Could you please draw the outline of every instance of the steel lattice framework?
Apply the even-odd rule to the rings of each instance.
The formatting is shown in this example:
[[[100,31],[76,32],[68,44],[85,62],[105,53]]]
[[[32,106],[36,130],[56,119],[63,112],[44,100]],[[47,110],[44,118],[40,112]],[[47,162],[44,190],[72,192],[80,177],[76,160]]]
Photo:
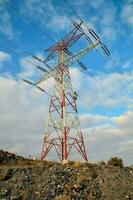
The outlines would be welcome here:
[[[68,33],[63,39],[59,41],[49,48],[44,51],[48,54],[45,60],[43,60],[37,56],[33,56],[38,62],[42,62],[46,68],[39,66],[35,66],[40,70],[44,72],[44,76],[38,80],[33,83],[30,81],[24,79],[25,82],[31,84],[39,89],[44,92],[46,91],[38,85],[49,78],[54,77],[55,83],[52,93],[49,106],[48,118],[47,121],[44,136],[43,146],[41,154],[41,159],[44,160],[53,147],[57,154],[60,161],[63,162],[68,160],[72,149],[74,149],[81,155],[83,159],[87,162],[87,156],[84,143],[83,136],[80,125],[76,103],[77,95],[73,90],[69,71],[69,67],[76,62],[85,70],[87,70],[83,63],[79,60],[90,51],[95,48],[100,44],[104,51],[107,55],[111,55],[110,54],[106,46],[102,43],[97,35],[93,30],[88,28],[88,35],[82,27],[83,23],[82,21],[79,23],[74,22],[74,26],[73,30]],[[88,40],[89,46],[85,48],[74,54],[70,52],[69,48],[78,40],[82,37]],[[57,61],[56,65],[52,66],[48,62],[57,57]]]
[[[44,139],[44,144],[42,150],[41,159],[44,159],[47,154],[53,146],[54,146],[60,160],[60,161],[67,160],[70,153],[72,147],[76,147],[74,148],[81,154],[83,158],[87,161],[87,157],[83,140],[82,131],[81,133],[79,119],[77,115],[77,112],[76,101],[74,98],[74,93],[72,87],[69,71],[68,66],[64,64],[65,55],[64,51],[60,50],[59,55],[58,69],[56,73],[56,77],[58,81],[57,81],[55,87],[54,85],[53,93],[51,97],[49,109],[48,121],[46,125],[46,129]],[[56,133],[56,137],[53,137],[55,136],[51,133]]]

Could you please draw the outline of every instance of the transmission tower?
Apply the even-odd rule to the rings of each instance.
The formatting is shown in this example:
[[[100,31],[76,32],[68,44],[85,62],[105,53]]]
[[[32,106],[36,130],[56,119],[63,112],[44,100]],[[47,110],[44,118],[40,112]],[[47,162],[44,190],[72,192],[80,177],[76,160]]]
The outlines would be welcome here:
[[[87,162],[87,155],[83,138],[83,135],[81,130],[80,125],[76,103],[77,97],[78,99],[78,94],[74,91],[72,86],[71,79],[69,71],[69,67],[74,63],[77,62],[83,70],[87,70],[86,66],[79,60],[84,56],[90,51],[100,45],[106,54],[106,56],[110,54],[106,46],[102,43],[97,35],[92,29],[88,28],[86,33],[82,27],[84,23],[82,21],[79,23],[74,22],[74,28],[62,39],[44,51],[48,54],[45,60],[43,60],[37,56],[33,56],[33,58],[40,62],[44,64],[45,68],[38,65],[36,67],[44,73],[42,78],[34,82],[34,83],[28,80],[23,79],[25,82],[35,86],[42,91],[45,92],[45,90],[39,86],[40,83],[52,77],[54,78],[55,82],[50,100],[49,107],[48,115],[44,137],[42,150],[41,155],[41,160],[45,159],[49,152],[53,149],[55,150],[60,161],[64,162],[68,160],[72,149],[73,149],[79,153],[83,159]],[[74,54],[69,50],[72,45],[81,38],[85,38],[88,42],[89,45],[85,48]],[[57,63],[53,66],[50,64],[53,59]]]

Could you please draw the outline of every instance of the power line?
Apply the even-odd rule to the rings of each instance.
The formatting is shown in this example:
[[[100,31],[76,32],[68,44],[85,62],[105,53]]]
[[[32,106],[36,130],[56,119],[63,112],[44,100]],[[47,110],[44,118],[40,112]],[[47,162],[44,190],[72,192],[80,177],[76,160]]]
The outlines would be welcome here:
[[[29,23],[37,29],[40,31],[38,32],[41,32],[43,34],[53,42],[55,41],[47,34],[47,33],[43,31],[34,23],[27,18],[21,13],[17,11],[17,10],[13,5],[9,3],[10,2],[6,0],[6,2],[10,8],[11,8],[20,16]],[[70,10],[71,8],[71,10],[74,14],[75,16],[81,20],[82,20],[79,16],[78,14],[77,16],[77,14],[68,3],[66,0],[64,0],[64,1],[69,8]],[[125,87],[121,81],[121,80],[116,77],[120,84],[121,84],[122,88]],[[87,27],[88,27],[86,23],[84,23]],[[113,70],[111,71],[115,73],[115,71]]]
[[[102,106],[98,106],[100,105],[96,103],[94,104],[93,101],[95,102],[95,101],[94,97],[93,100],[90,102],[95,105],[98,109],[98,110],[103,112],[106,116],[110,117],[110,115],[104,110]],[[25,61],[31,64],[33,64],[31,65],[35,67],[37,66],[33,63],[25,59]],[[81,97],[80,98],[84,100],[85,103],[85,100],[87,104],[88,103],[85,98]],[[47,80],[49,83],[53,83],[51,81]],[[37,71],[38,71],[38,70],[37,69]],[[42,74],[42,73],[41,72],[41,74]],[[101,108],[100,109],[100,107],[101,107]]]
[[[91,101],[89,98],[89,101],[84,98],[80,96],[80,99],[84,101],[86,104],[86,105],[90,105],[91,104],[95,106],[96,110],[98,110],[106,115],[107,119],[108,122],[112,124],[114,124],[114,122],[109,118],[111,117],[104,109],[101,105],[97,104],[94,98],[93,97]],[[25,59],[26,62],[32,64],[33,67],[36,67],[36,65]],[[51,97],[51,95],[47,92],[45,91],[46,94]],[[49,82],[50,84],[54,83],[48,80],[46,81]]]
[[[84,21],[82,19],[77,13],[70,5],[66,0],[64,0],[64,1],[67,6],[77,18],[81,21]],[[89,28],[87,24],[84,22],[84,24],[87,28],[88,29]]]
[[[110,117],[110,115],[106,112],[105,111],[102,107],[102,106],[96,103],[94,103],[95,101],[95,99],[91,100],[93,101],[89,100],[90,102],[89,104],[88,100],[84,99],[86,98],[80,97],[80,99],[84,101],[87,105],[90,105],[90,103],[95,106],[95,108],[103,113],[108,117],[108,121],[112,123],[113,122],[109,119]],[[32,65],[36,71],[40,74],[43,74],[39,71],[41,70],[37,70],[36,66],[37,65],[28,60],[24,58],[23,58],[26,62]],[[30,52],[26,50],[22,50],[23,52],[29,55],[30,53]],[[51,96],[46,90],[45,93],[49,96]],[[0,44],[0,46],[4,47],[6,50],[7,48]],[[53,83],[51,81],[47,80],[49,83]]]
[[[64,1],[67,6],[78,19],[82,21],[82,19],[77,13],[69,4],[66,0],[64,0]],[[115,76],[117,80],[123,89],[123,86],[127,92],[128,92],[125,85],[123,83],[118,77],[116,74],[115,75]],[[89,28],[87,24],[84,22],[84,26],[85,25],[87,29]],[[110,70],[114,73],[116,73],[114,70]],[[99,53],[101,52],[97,49],[97,50]],[[111,59],[113,58],[111,57],[110,57]]]
[[[44,36],[48,36],[46,37],[50,38],[51,41],[54,41],[52,40],[51,39],[48,34],[47,34],[44,32],[39,28],[40,29],[37,28],[38,26],[32,22],[30,21],[24,16],[16,10],[15,10],[17,14],[18,14],[22,17],[28,22],[31,24],[42,33],[46,35]],[[9,5],[10,4],[10,6],[14,11],[14,8],[8,1],[7,5],[8,4]],[[33,64],[32,62],[31,64]],[[29,62],[29,61],[28,60],[28,62]]]
[[[77,14],[75,10],[73,9],[72,8],[68,3],[66,0],[64,0],[64,1],[67,6],[77,18],[81,21],[82,21],[81,17]]]
[[[86,73],[90,74],[88,75],[91,76],[92,80],[93,78],[96,83],[97,83],[98,87],[102,89],[108,96],[115,104],[115,105],[119,105],[118,104],[114,99],[110,93],[106,88],[101,85],[100,81],[99,81],[95,78],[91,72],[87,71]],[[124,108],[120,105],[118,106],[122,109]]]
[[[90,100],[89,99],[90,103],[87,101],[86,100],[85,98],[81,97],[79,98],[81,99],[88,105],[91,103],[92,104],[95,106],[96,106],[97,110],[101,111],[102,112],[109,118],[110,118],[110,115],[106,112],[105,111],[102,106],[98,106],[100,105],[96,103],[94,105],[95,100],[94,97],[92,101]],[[29,63],[38,71],[40,71],[36,69],[36,65],[33,63],[25,59],[24,60],[28,63]],[[52,82],[48,80],[46,81],[49,82],[51,85]],[[51,95],[50,94],[46,92],[50,97]],[[40,74],[42,74],[41,72]],[[109,121],[110,123],[110,120]],[[112,122],[112,121],[111,120],[111,122]]]
[[[27,19],[26,17],[17,11],[14,6],[12,6],[7,0],[7,4],[14,10],[15,10],[16,13],[18,14],[31,24],[35,26],[37,25]],[[107,90],[103,87],[101,87],[109,96],[112,100],[116,103],[113,98],[112,98]],[[93,77],[93,75],[88,72],[90,74],[88,75],[92,75],[91,76],[98,84],[99,86],[99,83],[95,77]],[[65,0],[64,0],[66,3],[71,9],[73,12],[73,10]],[[74,10],[74,13],[77,17],[81,19],[76,13]],[[48,33],[47,36],[49,37]],[[42,31],[41,30],[41,32],[42,32]],[[46,36],[46,33],[45,34]]]
[[[67,6],[73,13],[78,19],[82,21],[81,17],[77,14],[75,10],[70,6],[66,0],[64,0],[64,1]],[[109,94],[107,95],[111,98],[114,103],[115,101],[115,105],[116,104],[115,100],[114,100],[108,91],[109,90],[105,90],[107,89],[102,86],[99,86],[106,92],[104,93]],[[86,72],[96,81],[98,85],[100,85],[100,82],[88,71]],[[120,83],[122,82],[117,78],[118,82],[121,84],[122,88],[126,86],[123,85],[123,83]],[[84,24],[87,28],[88,30],[88,26],[84,21]],[[119,106],[123,109],[121,106],[121,105]]]
[[[7,0],[5,0],[6,3],[11,9],[15,11],[15,13],[25,20],[27,22],[33,26],[34,28],[47,37],[47,38],[53,42],[55,42],[51,36],[50,36],[45,32],[38,26],[34,23],[31,21],[25,16],[21,13]]]
[[[90,101],[92,105],[93,103],[95,107],[96,106],[98,110],[103,112],[106,116],[110,117],[110,115],[106,112],[105,111],[102,106],[99,106],[99,104],[95,104],[92,102],[96,100],[93,98],[93,101]],[[29,63],[34,67],[35,67],[36,70],[39,71],[41,70],[37,70],[36,65],[35,64],[31,62],[26,59],[23,59],[28,63]],[[79,97],[84,100],[84,103],[86,101],[86,103],[90,104],[88,102],[88,100],[87,102],[86,99],[82,97]],[[47,80],[49,83],[53,83],[51,81]],[[42,74],[41,71],[40,74]],[[100,107],[101,107],[101,108],[100,109]]]
[[[122,90],[124,87],[124,91],[125,89],[128,93],[127,87],[126,89],[127,85],[126,87],[124,83],[123,85],[123,81],[122,83],[121,79],[119,79],[118,75],[117,75],[115,70],[111,67],[109,70],[114,73],[115,77],[121,86]],[[111,57],[112,65],[112,66],[117,62],[113,61],[113,58]],[[121,72],[120,69],[119,72]],[[118,65],[117,68],[118,70]]]
[[[117,105],[117,103],[113,98],[105,87],[101,86],[101,83],[95,78],[91,72],[87,71],[86,73],[87,73],[94,79],[98,86],[99,87],[109,96],[109,99],[110,97],[112,101]],[[32,55],[31,54],[28,50],[21,50],[24,52],[28,55]],[[26,60],[28,59],[23,58],[25,61],[33,65],[34,64],[29,61]],[[118,105],[122,108],[120,109],[124,109],[120,106],[122,105]],[[36,69],[35,65],[34,66]],[[37,68],[36,70],[38,71]]]
[[[94,98],[91,99],[93,100],[88,100],[91,102],[89,103],[85,98],[84,98],[80,96],[80,99],[84,101],[87,105],[90,105],[90,103],[95,106],[97,110],[98,110],[103,113],[108,117],[108,118],[107,122],[108,120],[110,124],[110,122],[113,123],[113,121],[109,118],[111,117],[104,109],[101,105],[97,104]],[[30,62],[30,64],[32,64],[35,68],[36,65]],[[47,80],[51,85],[52,82],[48,80]],[[25,60],[28,62],[30,61]],[[49,96],[51,96],[50,93]],[[94,104],[94,102],[95,102],[95,103]]]
[[[23,60],[27,62],[28,64],[32,65],[37,72],[42,75],[41,71],[36,68],[36,64],[35,64],[23,57]],[[23,52],[27,53],[29,56],[29,52],[27,50],[23,50]],[[45,91],[44,94],[45,92],[48,96],[52,97],[51,96],[45,89]],[[0,44],[0,46],[6,49],[7,49],[7,48]],[[40,87],[36,87],[39,88],[40,90]]]
[[[107,121],[112,124],[114,125],[114,123],[111,119],[111,117],[103,108],[103,107],[96,103],[94,105],[95,100],[93,99],[94,100],[89,100],[89,101],[82,97],[80,97],[82,101],[83,99],[83,102],[87,103],[86,104],[86,105],[90,105],[91,104],[95,106],[97,110],[98,110],[103,113],[104,113],[107,118]]]
[[[17,52],[19,55],[19,52],[23,52],[27,55],[31,56],[32,55],[30,51],[26,49],[20,49],[22,50],[18,52],[18,50]],[[7,47],[4,45],[0,43],[0,46],[5,49],[8,50],[9,50],[10,53],[12,53],[12,49],[9,49],[9,47]],[[12,42],[13,46],[15,43]]]
[[[92,77],[97,84],[99,88],[100,87],[108,96],[117,106],[118,104],[114,99],[110,93],[106,88],[101,85],[100,81],[98,81],[92,73],[87,70],[88,71],[85,70],[84,72],[89,74],[90,77],[91,75],[91,79]],[[78,58],[76,61],[79,63],[77,64],[81,64],[87,69],[82,62],[79,62]],[[118,106],[122,109],[124,108],[120,105]]]

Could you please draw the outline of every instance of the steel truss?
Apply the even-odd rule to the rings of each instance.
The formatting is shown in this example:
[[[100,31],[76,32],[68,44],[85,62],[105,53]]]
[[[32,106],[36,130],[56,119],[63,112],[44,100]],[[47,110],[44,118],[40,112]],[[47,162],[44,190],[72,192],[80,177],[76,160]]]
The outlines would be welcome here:
[[[53,91],[50,102],[48,117],[44,138],[44,142],[42,150],[41,159],[45,159],[50,150],[54,147],[55,151],[56,151],[60,161],[63,162],[64,160],[68,160],[72,147],[81,154],[81,155],[85,161],[87,161],[87,157],[84,144],[83,137],[80,127],[79,119],[77,114],[77,110],[76,101],[74,98],[74,92],[72,87],[70,75],[69,70],[67,65],[64,65],[64,59],[66,55],[62,49],[59,53],[59,57],[58,70],[57,70],[55,75],[57,79]]]
[[[27,83],[32,85],[36,87],[41,91],[45,92],[45,90],[39,86],[40,83],[52,77],[55,79],[55,83],[51,97],[49,107],[48,115],[44,137],[42,150],[41,155],[41,160],[45,159],[49,152],[53,149],[56,151],[58,157],[61,162],[67,161],[70,157],[70,154],[73,148],[80,154],[83,159],[87,162],[87,156],[84,143],[83,136],[80,126],[77,109],[76,103],[76,99],[74,95],[75,94],[72,87],[70,75],[69,68],[73,63],[77,62],[83,70],[88,70],[80,60],[83,57],[90,51],[100,45],[106,55],[109,57],[110,53],[106,46],[102,43],[100,39],[97,35],[93,30],[88,28],[88,33],[82,28],[83,20],[79,23],[74,22],[74,26],[73,30],[68,33],[65,37],[44,51],[49,54],[48,55],[45,60],[43,60],[36,56],[32,57],[43,64],[46,67],[44,68],[39,65],[35,66],[44,73],[43,77],[34,83],[28,80],[23,79]],[[85,48],[74,54],[68,49],[77,41],[81,38],[86,39],[89,45]],[[57,58],[55,65],[51,66],[50,61],[55,59]]]

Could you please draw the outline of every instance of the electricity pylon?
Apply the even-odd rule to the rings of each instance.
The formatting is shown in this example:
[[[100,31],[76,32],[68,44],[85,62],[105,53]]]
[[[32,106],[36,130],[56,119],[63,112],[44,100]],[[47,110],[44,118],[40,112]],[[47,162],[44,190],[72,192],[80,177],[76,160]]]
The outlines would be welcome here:
[[[41,160],[45,159],[48,153],[54,148],[60,161],[64,162],[68,160],[72,149],[74,149],[80,154],[83,159],[87,162],[87,155],[83,138],[83,135],[81,130],[80,125],[76,103],[78,97],[77,93],[73,91],[69,70],[69,68],[73,63],[77,62],[84,70],[88,70],[80,60],[84,56],[90,51],[95,48],[100,44],[104,51],[108,55],[110,54],[108,50],[105,45],[101,42],[99,37],[97,35],[93,30],[88,28],[88,33],[86,33],[82,27],[83,23],[82,21],[79,23],[74,22],[74,28],[62,39],[49,48],[44,51],[48,54],[45,60],[43,60],[37,56],[33,56],[38,62],[42,62],[46,68],[42,68],[41,66],[35,66],[40,70],[44,72],[44,76],[38,80],[33,83],[29,81],[25,80],[24,81],[35,86],[42,91],[45,92],[45,90],[39,86],[40,83],[52,77],[54,78],[55,82],[50,101],[48,115],[44,137],[43,145],[41,155]],[[88,40],[89,45],[85,48],[74,54],[69,50],[74,43],[82,37]],[[56,65],[52,66],[48,63],[56,58]]]

